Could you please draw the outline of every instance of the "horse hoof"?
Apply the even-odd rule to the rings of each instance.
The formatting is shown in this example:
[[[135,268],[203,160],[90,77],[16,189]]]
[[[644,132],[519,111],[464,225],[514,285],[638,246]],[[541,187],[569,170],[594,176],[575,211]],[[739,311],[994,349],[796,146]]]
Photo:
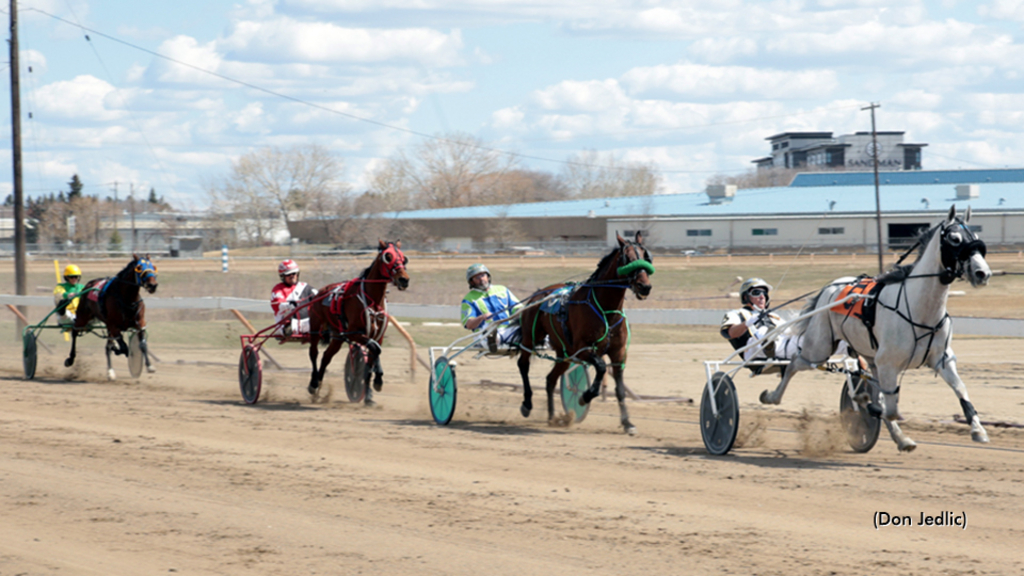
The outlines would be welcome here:
[[[976,432],[972,432],[971,436],[973,441],[981,443],[989,443],[989,438],[987,433],[983,430]]]
[[[625,433],[630,436],[636,436],[637,434],[637,430],[635,426],[629,426],[625,427]]]
[[[107,378],[108,376],[108,381],[112,381],[116,379],[116,375],[114,370],[112,369],[108,369]]]
[[[373,384],[373,387],[375,391],[379,392],[381,391],[383,386],[383,382],[376,382],[376,380]]]
[[[67,358],[64,362],[64,366],[66,367],[70,367],[73,365],[74,361],[74,359],[72,358]]]
[[[527,418],[529,417],[532,410],[532,408],[530,408],[524,405],[521,405],[520,410],[521,413],[523,417]]]
[[[370,399],[366,399],[363,404],[367,407],[373,407],[377,406],[377,404],[374,400]]]
[[[312,383],[308,385],[307,389],[308,393],[312,396],[316,396],[319,389],[319,384],[316,384]]]
[[[913,440],[907,439],[906,441],[899,445],[899,451],[909,453],[914,451],[917,445]]]
[[[778,402],[773,400],[767,390],[763,390],[759,396],[759,401],[763,404],[778,404]]]
[[[146,369],[147,372],[152,374],[156,372],[156,370],[155,368],[151,366],[147,366]]]

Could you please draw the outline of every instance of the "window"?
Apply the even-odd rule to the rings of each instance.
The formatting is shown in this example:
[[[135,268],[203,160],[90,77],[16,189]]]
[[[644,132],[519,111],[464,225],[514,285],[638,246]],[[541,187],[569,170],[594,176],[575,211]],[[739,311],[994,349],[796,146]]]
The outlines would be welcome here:
[[[777,228],[755,228],[751,230],[753,236],[773,236],[777,235]]]
[[[845,234],[845,227],[821,227],[817,230],[819,235],[841,235]]]
[[[690,237],[706,236],[708,237],[712,236],[712,231],[709,229],[687,229],[687,236]]]

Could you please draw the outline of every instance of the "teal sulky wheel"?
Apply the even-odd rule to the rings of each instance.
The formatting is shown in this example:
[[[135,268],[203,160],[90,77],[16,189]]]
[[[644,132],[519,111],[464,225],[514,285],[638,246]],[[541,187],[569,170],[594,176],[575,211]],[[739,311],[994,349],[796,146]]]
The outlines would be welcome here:
[[[239,384],[243,399],[248,404],[256,404],[260,395],[262,383],[262,365],[258,350],[250,345],[244,346],[240,357],[239,366]]]
[[[712,377],[711,381],[717,414],[713,410],[711,403],[712,394],[705,383],[700,406],[700,422],[702,438],[709,453],[716,455],[723,455],[729,452],[734,444],[738,429],[739,421],[739,409],[735,386],[728,375],[718,371]]]
[[[367,366],[367,352],[365,348],[358,344],[351,344],[349,347],[349,352],[346,359],[344,370],[344,377],[347,396],[350,402],[354,403],[358,403],[363,401],[366,392],[365,385],[365,381]]]
[[[844,429],[847,434],[847,440],[852,449],[858,453],[865,453],[871,450],[877,441],[882,423],[879,418],[869,413],[868,409],[859,405],[849,394],[850,382],[844,382],[840,400],[840,416]],[[854,397],[863,394],[869,394],[868,398],[871,403],[878,405],[879,401],[879,393],[878,388],[867,381],[856,378]]]
[[[37,361],[37,346],[36,335],[30,330],[26,330],[23,335],[23,364],[25,379],[29,380],[33,379],[36,371]]]
[[[576,364],[562,375],[560,383],[560,395],[563,409],[566,414],[572,415],[574,423],[580,423],[585,419],[589,411],[590,403],[581,406],[579,399],[590,386],[591,380],[585,364]]]
[[[455,368],[446,357],[442,356],[435,363],[431,374],[428,392],[431,412],[435,422],[440,425],[447,425],[451,420],[456,406],[457,390]]]

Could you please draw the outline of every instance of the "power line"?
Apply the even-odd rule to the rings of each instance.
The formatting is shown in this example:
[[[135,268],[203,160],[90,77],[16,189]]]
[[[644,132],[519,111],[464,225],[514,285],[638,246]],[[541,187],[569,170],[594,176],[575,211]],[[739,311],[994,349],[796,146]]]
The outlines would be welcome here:
[[[425,133],[348,113],[293,96],[288,95],[179,60],[66,19],[37,8],[28,8],[39,13],[84,31],[148,54],[160,59],[266,94],[353,120],[439,142],[458,143],[450,139]],[[567,160],[559,160],[525,154],[477,144],[467,144],[477,149],[529,160],[533,160],[572,166],[610,168],[622,171],[632,171],[637,169],[630,167],[613,167],[599,166]],[[663,173],[674,174],[708,174],[726,172],[721,170],[659,170]],[[747,120],[708,124],[712,126],[757,121],[776,117],[766,117]],[[738,168],[732,171],[742,170]]]

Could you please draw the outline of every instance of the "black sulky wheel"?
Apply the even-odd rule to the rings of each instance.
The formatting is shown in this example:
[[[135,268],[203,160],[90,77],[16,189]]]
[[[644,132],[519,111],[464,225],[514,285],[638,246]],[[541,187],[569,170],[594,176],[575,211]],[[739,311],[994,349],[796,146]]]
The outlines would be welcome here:
[[[877,442],[882,422],[879,418],[869,413],[867,409],[859,405],[849,394],[850,381],[846,381],[843,386],[840,401],[840,418],[847,435],[848,443],[856,453],[865,453],[871,450]],[[879,392],[877,386],[873,386],[867,381],[854,376],[855,384],[855,395],[868,393],[872,404],[879,405]]]
[[[707,384],[705,385],[700,407],[700,422],[702,438],[709,453],[716,455],[724,455],[730,451],[735,441],[739,423],[739,407],[735,387],[730,377],[722,372],[716,372],[711,378],[715,404],[719,413],[715,414],[711,404],[711,397]]]
[[[436,423],[440,425],[447,425],[452,419],[456,405],[457,395],[455,368],[446,357],[442,356],[435,363],[431,373],[428,393],[431,413]]]
[[[358,344],[350,344],[349,349],[344,368],[344,375],[346,392],[349,400],[353,403],[357,403],[362,402],[366,394],[365,381],[367,366],[367,352],[365,348]]]
[[[26,330],[23,335],[23,364],[25,379],[29,380],[33,379],[36,371],[37,361],[37,346],[36,335],[30,330]]]
[[[573,423],[580,423],[585,419],[589,411],[590,403],[581,406],[579,399],[591,384],[590,377],[585,364],[576,364],[563,374],[560,381],[560,395],[563,409],[566,414],[573,415]]]
[[[140,333],[136,331],[131,334],[128,344],[128,362],[130,374],[132,378],[138,379],[142,373],[144,361],[144,357],[141,348],[141,338]]]
[[[259,357],[259,351],[251,345],[245,345],[240,356],[239,367],[239,381],[241,393],[244,401],[248,404],[253,404],[257,403],[260,395],[262,383],[262,363]]]

